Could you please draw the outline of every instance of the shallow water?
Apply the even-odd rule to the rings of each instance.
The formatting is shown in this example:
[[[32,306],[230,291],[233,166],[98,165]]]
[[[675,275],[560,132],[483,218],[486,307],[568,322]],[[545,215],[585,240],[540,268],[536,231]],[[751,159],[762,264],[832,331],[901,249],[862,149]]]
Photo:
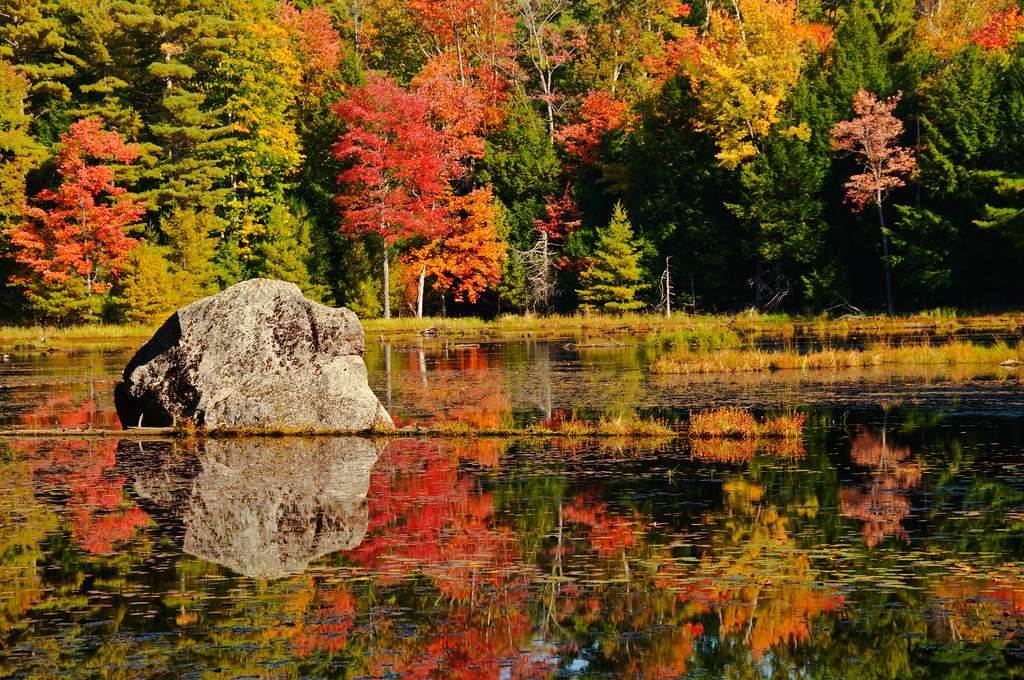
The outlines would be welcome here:
[[[1015,372],[998,369],[686,378],[650,376],[646,351],[635,348],[575,350],[558,343],[507,342],[466,347],[413,343],[371,346],[367,355],[372,385],[403,423],[453,418],[483,426],[633,412],[683,420],[689,410],[736,403],[762,411],[799,406],[809,417],[803,442],[750,445],[742,442],[398,439],[386,443],[357,438],[194,442],[11,438],[0,441],[0,676],[25,677],[814,677],[1007,677],[1021,674],[1024,652],[1024,387]],[[8,427],[113,424],[110,393],[127,352],[16,359],[0,366],[0,416]]]

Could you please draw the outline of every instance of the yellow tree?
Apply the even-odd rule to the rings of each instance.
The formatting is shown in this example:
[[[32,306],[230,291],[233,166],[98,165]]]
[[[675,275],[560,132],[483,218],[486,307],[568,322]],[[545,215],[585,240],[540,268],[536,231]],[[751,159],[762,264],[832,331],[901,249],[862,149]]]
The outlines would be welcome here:
[[[700,113],[695,125],[715,136],[719,149],[717,156],[724,166],[731,169],[757,154],[760,141],[769,134],[779,120],[780,107],[796,84],[808,56],[828,44],[831,35],[827,27],[801,22],[795,2],[784,0],[733,0],[731,7],[719,6],[709,12],[707,32],[697,41],[690,75],[700,104]],[[786,133],[807,139],[810,131],[803,125],[789,128]]]

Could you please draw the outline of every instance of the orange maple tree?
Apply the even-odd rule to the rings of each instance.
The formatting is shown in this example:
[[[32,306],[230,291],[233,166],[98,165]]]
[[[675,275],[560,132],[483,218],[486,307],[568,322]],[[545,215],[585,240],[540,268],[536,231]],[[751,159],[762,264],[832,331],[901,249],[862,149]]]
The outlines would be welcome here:
[[[341,37],[333,24],[331,17],[323,7],[315,5],[301,10],[289,2],[285,2],[278,6],[275,16],[277,22],[288,34],[298,61],[302,65],[303,83],[308,91],[315,95],[321,94],[338,75],[343,56]]]
[[[448,208],[451,217],[440,233],[424,245],[410,251],[405,260],[410,266],[405,270],[415,276],[422,267],[426,277],[434,279],[435,288],[453,297],[456,301],[474,303],[484,291],[499,279],[506,246],[497,233],[497,206],[491,189],[486,187],[449,199]]]
[[[985,24],[971,34],[969,41],[987,50],[1001,50],[1009,48],[1017,37],[1024,29],[1024,16],[1019,7],[1013,7],[1004,11],[996,12],[989,16]]]
[[[112,163],[132,163],[140,156],[137,146],[126,143],[117,131],[105,130],[99,118],[87,118],[72,124],[68,132],[61,135],[56,167],[62,180],[57,189],[43,189],[22,211],[27,219],[9,230],[15,258],[24,270],[12,280],[30,286],[37,284],[48,286],[65,284],[74,279],[80,280],[88,291],[102,294],[108,291],[124,265],[128,254],[138,242],[127,234],[128,228],[146,213],[143,204],[124,196],[127,190],[115,184],[115,171]]]

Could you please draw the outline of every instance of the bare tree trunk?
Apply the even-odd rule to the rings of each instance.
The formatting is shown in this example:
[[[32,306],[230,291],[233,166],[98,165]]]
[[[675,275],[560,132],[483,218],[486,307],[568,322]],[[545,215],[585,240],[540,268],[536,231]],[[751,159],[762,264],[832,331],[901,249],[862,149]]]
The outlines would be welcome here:
[[[669,257],[666,257],[665,263],[665,297],[666,301],[665,308],[665,312],[666,318],[671,318],[672,313],[671,304],[672,293],[671,280],[671,275],[669,265]]]
[[[421,265],[418,279],[417,300],[416,318],[419,319],[423,317],[423,304],[425,280],[425,265]]]
[[[384,319],[391,319],[390,300],[390,282],[389,259],[389,255],[387,243],[385,242],[383,250],[383,303]]]
[[[891,270],[889,254],[889,242],[882,203],[879,199],[876,203],[878,212],[881,230],[886,295],[888,314],[894,316],[894,307],[891,280]]]

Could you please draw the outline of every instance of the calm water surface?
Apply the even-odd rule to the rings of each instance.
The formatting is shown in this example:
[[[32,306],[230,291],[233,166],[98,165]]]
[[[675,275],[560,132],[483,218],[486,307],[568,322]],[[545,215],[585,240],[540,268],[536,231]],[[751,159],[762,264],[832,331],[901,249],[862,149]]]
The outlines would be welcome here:
[[[999,678],[1024,675],[1024,388],[1019,373],[994,367],[732,377],[654,377],[645,370],[652,356],[638,348],[574,349],[555,342],[421,343],[372,344],[367,354],[371,383],[401,423],[456,419],[486,427],[634,413],[684,421],[690,410],[735,403],[763,412],[799,407],[809,418],[803,442],[757,445],[742,442],[398,439],[386,442],[355,438],[210,442],[9,438],[0,440],[0,677],[81,677],[460,678],[573,677]],[[0,419],[6,427],[113,426],[112,386],[131,351],[20,357],[0,366]]]

